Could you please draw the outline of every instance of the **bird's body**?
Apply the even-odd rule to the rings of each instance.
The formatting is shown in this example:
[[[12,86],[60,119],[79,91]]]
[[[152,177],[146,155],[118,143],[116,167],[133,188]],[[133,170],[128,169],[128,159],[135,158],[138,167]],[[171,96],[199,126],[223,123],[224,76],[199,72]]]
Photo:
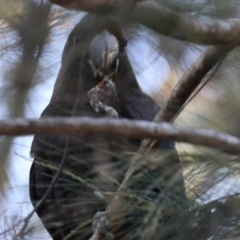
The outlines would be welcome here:
[[[30,196],[34,206],[42,198],[50,184],[63,157],[67,157],[64,168],[56,184],[47,199],[36,212],[54,240],[60,240],[68,235],[67,239],[88,240],[92,233],[91,228],[92,218],[96,212],[105,210],[112,196],[111,194],[117,190],[127,170],[131,163],[129,155],[138,150],[140,139],[123,139],[116,136],[100,134],[77,134],[73,136],[64,135],[44,136],[35,136],[32,146],[31,153],[34,159],[30,174]],[[142,92],[137,82],[133,71],[124,49],[124,40],[118,30],[119,26],[112,19],[88,13],[79,23],[70,34],[64,49],[62,57],[62,64],[50,102],[43,112],[40,118],[60,116],[79,116],[104,117],[104,114],[98,113],[92,108],[87,92],[100,82],[99,77],[95,77],[89,63],[89,46],[95,36],[105,29],[117,38],[119,45],[119,51],[117,55],[119,65],[115,79],[118,100],[114,107],[118,114],[119,118],[126,118],[152,121],[159,109],[156,103],[147,95]],[[146,180],[134,178],[129,187],[139,196],[144,193],[148,198],[156,197],[162,192],[172,187],[162,187],[163,180],[172,177],[173,181],[169,186],[177,185],[178,203],[186,200],[184,185],[180,163],[175,150],[174,144],[170,142],[165,142],[159,147],[163,150],[172,150],[175,156],[158,169],[156,162],[152,164],[153,168],[145,174],[154,173]],[[113,58],[105,70],[105,74],[116,70],[116,62]],[[124,239],[129,229],[125,229],[116,239]],[[152,162],[148,159],[148,166]],[[171,190],[172,195],[176,190]],[[138,188],[144,188],[141,192]],[[135,235],[136,231],[131,230]]]

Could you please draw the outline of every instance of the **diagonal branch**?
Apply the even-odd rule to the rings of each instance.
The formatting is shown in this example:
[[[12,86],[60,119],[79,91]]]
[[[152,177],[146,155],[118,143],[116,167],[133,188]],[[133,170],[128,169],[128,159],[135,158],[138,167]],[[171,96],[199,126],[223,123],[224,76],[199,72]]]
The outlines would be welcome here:
[[[178,115],[180,110],[182,110],[185,103],[197,87],[207,73],[220,61],[222,61],[233,48],[235,46],[231,46],[221,46],[211,47],[207,49],[182,77],[177,84],[169,97],[166,101],[161,111],[155,117],[154,121],[159,122],[171,122]],[[148,152],[155,144],[159,143],[156,139],[146,138],[142,142],[138,152],[143,154]],[[119,186],[119,191],[123,191],[126,187],[129,180],[134,174],[137,167],[137,163],[129,168],[120,187]],[[120,196],[116,196],[107,207],[107,213],[109,214],[112,212],[114,212],[113,209],[117,209],[122,201],[124,201],[124,198]],[[95,232],[91,240],[96,240],[101,239],[100,235]]]
[[[180,110],[182,110],[182,107],[194,91],[198,86],[206,74],[220,61],[222,61],[233,48],[233,46],[218,46],[214,47],[209,47],[180,79],[163,106],[161,110],[155,117],[154,122],[172,122],[176,115],[178,115]],[[142,143],[139,149],[140,153],[148,152],[156,143],[156,141],[152,139],[145,139]]]

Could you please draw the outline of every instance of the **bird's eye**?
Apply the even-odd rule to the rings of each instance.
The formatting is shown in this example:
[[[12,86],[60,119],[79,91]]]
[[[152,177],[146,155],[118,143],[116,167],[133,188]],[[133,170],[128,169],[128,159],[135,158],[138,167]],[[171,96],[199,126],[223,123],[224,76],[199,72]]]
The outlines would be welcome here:
[[[129,41],[125,38],[121,43],[121,47],[125,48],[127,46],[128,42]]]
[[[75,36],[74,35],[73,41],[74,45],[76,45],[78,41],[77,37]]]

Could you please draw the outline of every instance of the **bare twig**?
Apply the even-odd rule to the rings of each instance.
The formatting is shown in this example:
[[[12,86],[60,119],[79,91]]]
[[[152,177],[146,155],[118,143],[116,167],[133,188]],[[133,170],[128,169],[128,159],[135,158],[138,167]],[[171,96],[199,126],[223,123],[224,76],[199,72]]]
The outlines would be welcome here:
[[[67,158],[67,154],[68,150],[69,142],[70,137],[68,135],[68,137],[66,140],[66,141],[64,149],[64,155],[63,153],[62,159],[56,173],[53,178],[47,190],[43,196],[37,203],[34,207],[33,210],[20,222],[24,222],[23,226],[21,228],[14,238],[15,239],[17,240],[18,238],[23,239],[25,234],[26,229],[28,225],[29,221],[35,212],[41,207],[48,197],[49,195],[52,191],[54,187],[57,182],[60,175],[61,174]]]

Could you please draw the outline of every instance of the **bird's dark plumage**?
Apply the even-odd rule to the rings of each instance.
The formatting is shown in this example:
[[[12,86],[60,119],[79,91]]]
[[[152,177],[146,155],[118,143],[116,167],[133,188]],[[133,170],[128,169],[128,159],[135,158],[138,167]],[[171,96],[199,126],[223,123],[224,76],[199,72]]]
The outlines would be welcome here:
[[[33,142],[31,152],[34,159],[30,174],[30,195],[33,205],[42,198],[56,172],[64,154],[66,153],[67,161],[55,187],[47,199],[37,212],[44,225],[54,240],[59,240],[71,235],[68,239],[87,240],[91,235],[91,221],[96,211],[104,211],[109,201],[109,197],[103,198],[101,192],[111,192],[116,191],[123,178],[130,164],[129,152],[138,150],[140,140],[132,139],[122,139],[117,136],[102,135],[97,134],[81,134],[74,136],[60,135],[45,136],[35,135]],[[89,63],[89,46],[93,38],[104,30],[115,36],[119,45],[117,75],[114,79],[119,100],[115,108],[118,112],[120,118],[126,118],[152,121],[159,108],[152,98],[142,92],[137,82],[124,48],[126,43],[118,23],[111,17],[105,17],[88,13],[71,32],[66,43],[62,56],[62,65],[54,87],[53,94],[49,104],[42,113],[41,118],[59,116],[82,116],[103,117],[103,115],[96,113],[89,103],[88,91],[100,82],[99,76],[94,77],[93,71]],[[159,194],[166,192],[172,198],[177,195],[176,199],[179,209],[186,198],[180,162],[176,153],[174,143],[164,141],[159,152],[159,160],[166,154],[166,149],[174,152],[173,156],[158,168],[158,161],[152,162],[146,157],[147,164],[140,173],[140,179],[135,177],[130,184],[133,193],[157,204],[161,204],[161,198]],[[117,63],[115,58],[104,72],[105,74],[114,71]],[[121,238],[128,233],[126,227]],[[137,233],[139,229],[134,232],[132,226],[132,236]],[[168,186],[164,185],[164,181],[168,181]],[[66,150],[66,142],[70,143]],[[139,224],[141,221],[133,220]],[[145,182],[144,177],[148,178]],[[149,172],[146,167],[149,166]]]

